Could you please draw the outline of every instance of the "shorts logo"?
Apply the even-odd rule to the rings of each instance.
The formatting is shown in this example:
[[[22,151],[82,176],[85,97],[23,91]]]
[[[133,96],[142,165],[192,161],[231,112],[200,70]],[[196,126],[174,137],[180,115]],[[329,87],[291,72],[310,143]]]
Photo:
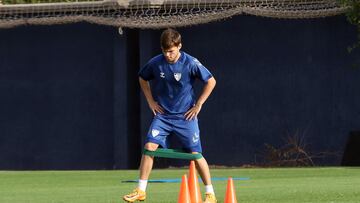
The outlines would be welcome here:
[[[159,130],[153,129],[152,128],[152,132],[151,132],[153,137],[155,137],[159,134]]]
[[[195,143],[199,141],[199,135],[196,133],[194,133],[194,135],[192,139],[193,141],[193,143]]]
[[[160,76],[161,78],[165,78],[165,76],[164,72],[160,72]]]
[[[180,73],[174,73],[174,79],[175,77],[176,81],[179,81],[181,78],[182,74]]]

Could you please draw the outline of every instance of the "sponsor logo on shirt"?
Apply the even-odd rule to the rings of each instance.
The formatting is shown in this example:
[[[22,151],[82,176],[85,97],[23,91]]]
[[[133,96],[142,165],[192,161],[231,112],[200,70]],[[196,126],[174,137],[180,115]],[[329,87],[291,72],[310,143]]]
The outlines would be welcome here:
[[[175,81],[179,81],[181,78],[181,73],[174,73],[174,78],[177,80]]]
[[[164,72],[160,72],[160,76],[161,78],[165,78],[165,76]]]
[[[159,134],[159,130],[153,129],[152,128],[152,132],[151,132],[153,137],[155,137]]]

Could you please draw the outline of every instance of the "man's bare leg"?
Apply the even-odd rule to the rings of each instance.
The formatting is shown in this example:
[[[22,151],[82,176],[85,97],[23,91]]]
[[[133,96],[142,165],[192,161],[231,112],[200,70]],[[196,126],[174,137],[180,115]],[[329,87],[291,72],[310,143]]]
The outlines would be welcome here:
[[[148,180],[150,174],[153,166],[154,158],[154,157],[148,155],[144,155],[143,153],[140,165],[140,180]],[[152,143],[151,144],[150,142],[145,144],[144,148],[150,151],[154,151],[158,148],[158,144]]]
[[[148,179],[152,169],[153,165],[154,157],[146,155],[142,155],[142,157],[140,165],[140,173],[138,186],[133,192],[129,194],[124,196],[123,199],[128,202],[144,201],[146,198],[146,190]],[[158,144],[151,143],[147,143],[144,148],[151,151],[155,151],[157,149],[158,145]]]
[[[204,203],[213,203],[217,202],[214,191],[211,181],[211,177],[209,167],[207,162],[205,158],[203,157],[200,159],[198,159],[195,161],[197,170],[198,170],[199,174],[200,175],[205,186],[205,195],[206,197]]]
[[[194,162],[196,163],[196,167],[202,180],[205,186],[206,185],[211,185],[211,177],[209,167],[207,162],[203,156],[201,159],[198,159]]]

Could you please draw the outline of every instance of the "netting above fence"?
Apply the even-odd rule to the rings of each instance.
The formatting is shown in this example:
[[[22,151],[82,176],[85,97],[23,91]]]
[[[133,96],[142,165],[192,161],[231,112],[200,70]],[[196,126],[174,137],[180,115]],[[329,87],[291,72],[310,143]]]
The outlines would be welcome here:
[[[100,24],[109,25],[120,27],[141,28],[153,28],[176,27],[206,23],[230,17],[235,15],[246,14],[268,17],[281,18],[314,18],[331,16],[340,14],[345,12],[347,8],[339,6],[336,0],[106,0],[102,1],[97,1],[62,3],[46,3],[30,4],[0,5],[0,28],[8,28],[20,25],[33,24],[56,24],[71,23],[83,21]]]

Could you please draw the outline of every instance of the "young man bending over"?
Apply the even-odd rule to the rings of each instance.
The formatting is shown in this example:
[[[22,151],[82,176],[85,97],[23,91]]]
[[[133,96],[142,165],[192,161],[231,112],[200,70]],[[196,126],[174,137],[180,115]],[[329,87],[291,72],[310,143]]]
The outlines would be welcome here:
[[[201,153],[202,149],[200,141],[200,134],[197,117],[204,103],[211,93],[215,86],[216,82],[211,73],[195,58],[184,52],[180,51],[182,45],[181,40],[181,36],[175,29],[166,29],[161,36],[161,42],[162,54],[154,57],[139,71],[139,80],[141,88],[145,96],[149,106],[154,115],[150,128],[147,135],[146,143],[144,147],[146,150],[155,151],[159,145],[167,149],[167,138],[169,134],[174,134],[179,141],[183,148],[192,153]],[[131,193],[123,197],[124,201],[131,202],[146,200],[146,188],[148,179],[153,165],[154,157],[144,154],[141,159],[139,183],[137,188]],[[203,157],[196,160],[196,166],[205,186],[205,203],[212,203],[217,202],[212,184],[209,168],[206,160]],[[195,79],[200,79],[204,84],[203,89],[199,97],[196,99],[193,86]],[[151,87],[148,81],[152,81]]]

